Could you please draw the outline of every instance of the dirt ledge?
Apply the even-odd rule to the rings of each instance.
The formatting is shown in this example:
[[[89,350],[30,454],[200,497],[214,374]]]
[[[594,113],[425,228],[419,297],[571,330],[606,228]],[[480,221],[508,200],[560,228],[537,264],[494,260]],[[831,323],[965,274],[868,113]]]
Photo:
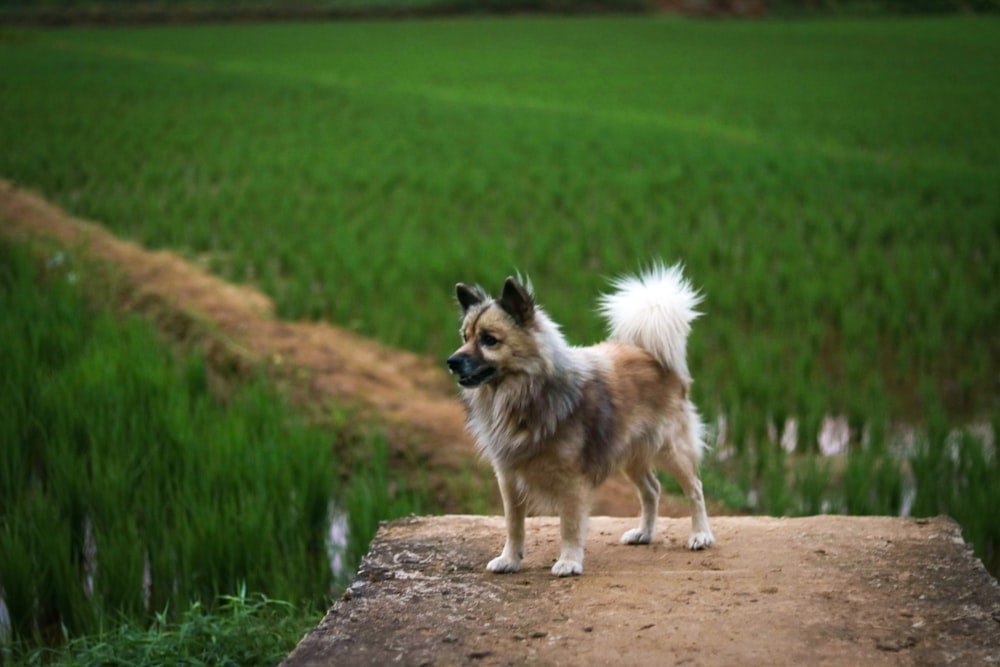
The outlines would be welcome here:
[[[524,570],[514,575],[492,575],[483,566],[503,545],[503,520],[497,517],[443,516],[402,520],[382,526],[349,591],[283,663],[284,667],[350,665],[663,664],[979,665],[1000,663],[1000,588],[964,542],[957,524],[946,518],[925,519],[825,516],[802,518],[721,517],[712,521],[718,543],[705,552],[690,552],[682,547],[689,525],[688,520],[660,519],[657,543],[641,547],[622,546],[616,540],[634,521],[600,516],[592,520],[583,577],[556,580],[547,571],[558,549],[558,522],[552,518],[529,519]]]

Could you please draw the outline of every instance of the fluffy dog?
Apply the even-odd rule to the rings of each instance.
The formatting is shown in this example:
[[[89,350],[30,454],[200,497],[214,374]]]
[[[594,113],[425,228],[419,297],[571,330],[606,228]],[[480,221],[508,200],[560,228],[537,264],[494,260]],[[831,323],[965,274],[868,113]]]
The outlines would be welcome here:
[[[503,499],[508,537],[501,553],[486,565],[494,573],[518,572],[523,558],[525,516],[529,508],[559,511],[562,541],[560,556],[551,571],[556,577],[582,574],[585,533],[592,499],[598,486],[620,468],[636,486],[641,504],[640,524],[620,537],[625,544],[647,544],[653,539],[661,486],[652,466],[657,453],[693,504],[692,532],[686,546],[696,551],[713,543],[698,471],[703,446],[701,420],[689,397],[691,381],[686,362],[686,342],[701,296],[683,276],[679,265],[669,268],[657,264],[641,275],[613,280],[613,293],[602,295],[600,307],[611,328],[608,341],[589,347],[570,347],[557,326],[537,304],[531,288],[508,276],[497,300],[478,286],[456,285],[456,294],[463,313],[461,329],[463,344],[446,362],[457,379],[468,411],[468,425],[483,455],[492,463]]]

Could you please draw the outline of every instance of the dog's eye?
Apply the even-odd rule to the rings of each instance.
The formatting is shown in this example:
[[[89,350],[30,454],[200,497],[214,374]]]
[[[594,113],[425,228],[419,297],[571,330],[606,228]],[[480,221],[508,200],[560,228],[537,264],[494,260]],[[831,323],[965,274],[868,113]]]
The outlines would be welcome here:
[[[496,337],[484,331],[480,336],[480,341],[483,346],[488,347],[492,347],[496,345],[500,342]]]

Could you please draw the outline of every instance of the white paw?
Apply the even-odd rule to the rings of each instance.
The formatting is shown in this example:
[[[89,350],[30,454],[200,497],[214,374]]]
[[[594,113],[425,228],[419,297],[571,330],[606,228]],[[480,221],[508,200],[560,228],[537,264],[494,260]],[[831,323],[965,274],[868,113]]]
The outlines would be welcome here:
[[[582,574],[582,564],[576,561],[564,559],[559,559],[554,565],[551,571],[554,576],[563,577]]]
[[[513,573],[520,571],[520,559],[513,559],[502,555],[491,560],[487,565],[487,570],[498,574]]]
[[[687,545],[688,549],[693,550],[699,550],[704,549],[712,545],[714,541],[713,535],[708,531],[701,531],[697,532],[693,532],[690,536]]]
[[[626,531],[620,538],[620,542],[624,544],[636,545],[641,544],[649,544],[652,539],[652,534],[637,528]]]

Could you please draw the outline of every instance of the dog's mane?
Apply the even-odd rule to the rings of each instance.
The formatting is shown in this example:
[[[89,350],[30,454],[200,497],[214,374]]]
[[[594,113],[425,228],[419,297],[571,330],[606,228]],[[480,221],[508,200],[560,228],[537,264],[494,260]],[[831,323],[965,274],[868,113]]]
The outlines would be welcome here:
[[[498,386],[485,386],[465,393],[467,403],[475,418],[470,420],[470,426],[483,453],[494,461],[511,465],[534,456],[545,442],[555,434],[559,427],[580,405],[583,387],[588,377],[588,368],[579,357],[579,350],[568,345],[558,327],[540,308],[536,308],[532,324],[540,348],[538,372],[509,376]]]

